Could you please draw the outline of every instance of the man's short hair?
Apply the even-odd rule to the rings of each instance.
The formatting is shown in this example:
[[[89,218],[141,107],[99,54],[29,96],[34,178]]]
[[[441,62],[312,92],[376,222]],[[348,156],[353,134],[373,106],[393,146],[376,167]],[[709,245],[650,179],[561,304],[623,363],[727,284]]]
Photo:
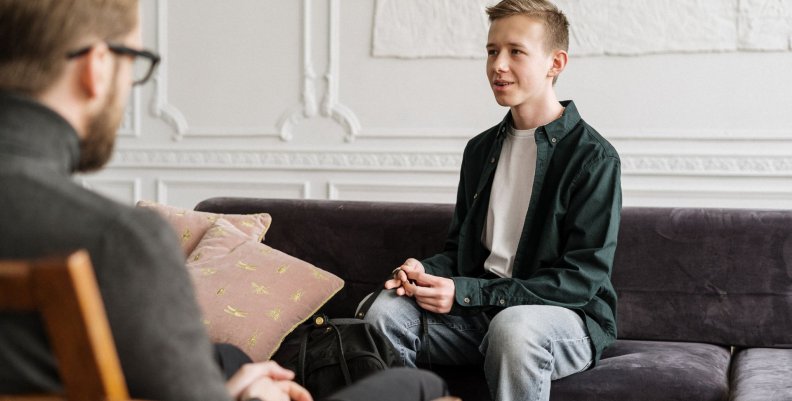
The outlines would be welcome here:
[[[563,12],[552,3],[546,0],[503,0],[497,4],[486,9],[490,22],[494,22],[495,20],[516,15],[525,15],[529,17],[534,18],[543,23],[545,27],[545,49],[548,54],[555,50],[561,50],[568,51],[569,43],[569,24],[567,19]]]
[[[102,41],[115,41],[132,32],[138,22],[138,0],[0,0],[0,90],[9,90],[34,96],[46,91],[58,78],[67,64],[67,52]]]

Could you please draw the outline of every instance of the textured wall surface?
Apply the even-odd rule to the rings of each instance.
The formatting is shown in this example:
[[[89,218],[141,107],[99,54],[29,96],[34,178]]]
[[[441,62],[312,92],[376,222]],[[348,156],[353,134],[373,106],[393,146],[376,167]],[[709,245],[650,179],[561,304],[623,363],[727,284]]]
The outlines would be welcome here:
[[[500,121],[507,111],[495,103],[484,73],[483,49],[488,24],[482,10],[488,0],[233,0],[142,0],[144,45],[162,54],[164,60],[151,83],[134,89],[113,160],[106,171],[78,178],[87,186],[126,203],[147,199],[188,207],[211,196],[234,196],[440,202],[454,202],[463,147],[470,138]],[[624,205],[791,208],[792,196],[792,53],[789,49],[790,0],[559,0],[572,19],[575,46],[585,57],[573,56],[555,87],[561,99],[574,99],[584,118],[616,147],[622,158]]]
[[[571,24],[570,52],[575,55],[635,55],[676,52],[769,51],[792,51],[792,0],[561,0],[555,2],[567,15]],[[377,0],[373,55],[384,57],[485,57],[484,45],[488,27],[483,9],[496,1],[480,0]]]

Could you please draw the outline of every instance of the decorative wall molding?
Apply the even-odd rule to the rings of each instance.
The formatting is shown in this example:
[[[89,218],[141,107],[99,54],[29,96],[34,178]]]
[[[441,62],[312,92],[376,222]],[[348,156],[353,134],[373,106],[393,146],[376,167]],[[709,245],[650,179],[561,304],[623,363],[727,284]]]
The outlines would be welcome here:
[[[792,130],[785,129],[771,130],[703,129],[688,130],[680,129],[665,130],[657,129],[636,129],[632,130],[624,129],[618,129],[598,128],[598,132],[609,140],[645,141],[649,140],[670,141],[728,142],[735,142],[778,141],[792,143]],[[357,137],[361,139],[405,139],[418,140],[455,139],[471,139],[485,129],[480,127],[467,129],[459,128],[446,129],[428,128],[405,129],[401,128],[364,128]]]
[[[365,152],[285,151],[278,152],[258,151],[169,150],[118,150],[115,154],[110,168],[163,168],[176,169],[191,168],[234,169],[286,169],[309,170],[398,171],[424,171],[457,172],[461,163],[461,153],[413,153]]]
[[[259,193],[266,193],[272,191],[277,191],[289,193],[289,197],[305,199],[310,199],[310,183],[306,181],[284,181],[241,179],[234,179],[230,180],[224,179],[157,179],[156,184],[156,201],[159,203],[176,205],[180,203],[174,200],[172,195],[180,188],[185,189],[199,190],[204,189],[209,193],[208,197],[215,196],[241,196],[239,192],[233,193],[226,192],[234,189],[247,191],[254,190]],[[189,207],[193,205],[183,205]]]
[[[316,96],[316,74],[313,62],[312,48],[312,24],[310,23],[312,19],[312,0],[303,0],[302,5],[303,9],[302,18],[302,52],[303,70],[301,102],[291,108],[282,114],[277,125],[281,140],[290,141],[293,139],[293,133],[294,127],[307,118],[312,118],[318,115],[318,104]]]
[[[648,155],[622,154],[621,161],[623,174],[636,175],[683,175],[706,176],[727,176],[792,177],[792,156],[734,156],[718,155],[708,156]]]
[[[460,152],[336,152],[314,151],[257,151],[235,150],[224,151],[208,150],[118,150],[112,162],[111,168],[157,168],[180,169],[185,168],[244,169],[327,170],[380,171],[415,171],[458,172],[462,157]],[[792,177],[792,156],[712,155],[643,155],[630,153],[621,155],[623,175],[666,175],[727,176]]]
[[[338,95],[340,82],[340,70],[339,66],[340,58],[340,0],[329,0],[328,65],[323,77],[326,82],[324,96],[321,109],[317,109],[317,96],[316,75],[313,64],[312,51],[312,0],[303,0],[303,87],[301,103],[291,108],[282,115],[277,125],[280,132],[281,139],[285,141],[292,141],[294,128],[305,119],[316,117],[318,113],[325,117],[330,117],[342,126],[346,133],[345,140],[351,143],[361,130],[361,125],[356,115],[351,109],[339,102]]]
[[[170,103],[168,96],[168,82],[167,77],[169,72],[168,51],[168,0],[156,0],[156,34],[157,50],[163,56],[159,67],[153,77],[155,89],[151,109],[153,115],[171,125],[174,130],[172,139],[179,142],[187,137],[220,137],[225,138],[236,137],[240,138],[253,137],[278,137],[278,133],[267,127],[218,128],[214,127],[191,127],[187,119],[178,107]]]
[[[123,137],[127,137],[140,138],[140,132],[141,119],[140,112],[140,88],[136,86],[132,90],[130,94],[130,98],[124,111],[124,117],[118,131],[118,136]]]
[[[740,51],[792,51],[792,0],[632,0],[556,0],[555,2],[570,20],[570,53],[577,56],[634,55],[673,53]],[[484,48],[488,29],[484,8],[496,0],[377,0],[373,44],[373,55],[379,57],[416,58],[428,57],[485,58]]]
[[[670,130],[653,130],[637,129],[633,130],[619,129],[603,129],[598,131],[608,139],[641,140],[662,140],[685,141],[704,141],[723,142],[744,141],[748,142],[765,141],[782,141],[792,143],[792,130],[785,129],[769,130],[738,130],[716,129],[700,129],[682,130],[678,129]]]
[[[625,196],[637,198],[664,199],[670,199],[674,200],[685,199],[697,199],[706,200],[710,199],[731,200],[739,200],[743,199],[747,196],[754,198],[766,200],[777,200],[792,199],[792,189],[766,190],[748,190],[742,188],[703,190],[682,190],[671,188],[641,189],[635,189],[627,187],[623,189]]]
[[[346,132],[345,141],[352,141],[361,129],[361,125],[355,113],[349,108],[339,102],[338,95],[339,90],[340,28],[340,0],[330,0],[328,34],[328,66],[323,78],[326,82],[324,98],[320,109],[318,100],[317,77],[313,61],[313,33],[312,29],[313,11],[312,0],[303,0],[302,60],[303,64],[301,98],[300,102],[282,113],[275,125],[275,130],[265,127],[191,127],[184,113],[169,101],[167,76],[169,72],[168,57],[168,0],[157,0],[156,36],[158,50],[164,58],[153,78],[155,86],[154,99],[152,103],[152,114],[171,125],[174,130],[173,141],[180,141],[188,137],[220,137],[224,138],[267,137],[278,137],[285,141],[292,141],[295,127],[303,121],[320,115],[331,118],[341,125]]]
[[[328,183],[328,199],[335,200],[354,200],[358,198],[354,196],[348,198],[344,194],[350,192],[359,193],[363,192],[371,194],[368,198],[376,196],[388,201],[421,202],[430,202],[435,201],[454,202],[457,190],[457,186],[453,184],[404,184],[400,183],[388,184],[384,184],[380,181],[337,182],[333,181]]]
[[[340,0],[330,0],[330,6],[329,25],[330,29],[329,38],[329,56],[328,69],[325,75],[325,79],[327,83],[325,96],[323,102],[322,111],[324,115],[332,118],[342,126],[346,132],[346,141],[352,142],[361,129],[361,125],[355,113],[348,107],[339,102],[340,74],[340,4]]]
[[[142,186],[140,178],[130,178],[132,179],[123,178],[91,177],[81,176],[75,179],[85,188],[97,192],[121,202],[129,204],[133,204],[142,199]]]
[[[789,209],[789,205],[792,204],[792,190],[747,190],[742,187],[734,186],[730,189],[696,190],[692,189],[682,190],[671,188],[658,187],[650,189],[634,189],[623,185],[623,192],[624,206],[661,207],[744,208]]]
[[[173,126],[174,130],[173,140],[178,141],[184,138],[188,130],[188,124],[186,119],[180,110],[168,102],[168,84],[167,79],[169,62],[168,51],[167,25],[168,15],[168,0],[157,0],[157,12],[156,27],[157,49],[162,57],[162,60],[153,78],[155,89],[154,99],[152,103],[152,112],[154,116],[163,120]]]

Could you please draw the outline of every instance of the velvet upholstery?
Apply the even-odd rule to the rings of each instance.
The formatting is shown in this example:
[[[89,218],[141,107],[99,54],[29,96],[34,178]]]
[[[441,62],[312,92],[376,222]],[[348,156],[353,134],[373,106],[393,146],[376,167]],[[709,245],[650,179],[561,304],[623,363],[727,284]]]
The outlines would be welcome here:
[[[748,388],[757,384],[769,389],[780,386],[777,375],[765,374],[744,350],[738,355],[745,367],[736,366],[731,373],[741,380],[729,382],[730,347],[762,347],[771,356],[780,358],[792,349],[792,211],[672,208],[623,208],[612,282],[618,294],[618,339],[595,368],[553,383],[552,401],[593,400],[727,400],[734,386]],[[265,243],[328,270],[347,281],[344,289],[326,305],[326,313],[340,317],[350,316],[365,294],[379,288],[392,269],[409,257],[423,258],[441,250],[453,212],[453,205],[435,204],[229,198],[214,198],[199,203],[196,210],[228,214],[269,213],[273,219]],[[489,399],[481,369],[434,367],[448,382],[452,392],[467,401]]]
[[[774,349],[753,348],[741,350],[737,353],[732,364],[731,386],[732,390],[730,401],[783,401],[792,400],[792,349]]]
[[[729,389],[728,377],[730,354],[729,349],[716,345],[692,343],[623,340],[617,340],[616,344],[605,351],[602,359],[596,368],[553,382],[551,392],[551,401],[570,400],[618,401],[639,399],[643,401],[724,401],[728,399]]]
[[[746,347],[792,347],[792,211],[772,211],[725,209],[660,209],[624,208],[613,274],[613,282],[619,296],[618,311],[619,338],[651,340],[694,341]]]

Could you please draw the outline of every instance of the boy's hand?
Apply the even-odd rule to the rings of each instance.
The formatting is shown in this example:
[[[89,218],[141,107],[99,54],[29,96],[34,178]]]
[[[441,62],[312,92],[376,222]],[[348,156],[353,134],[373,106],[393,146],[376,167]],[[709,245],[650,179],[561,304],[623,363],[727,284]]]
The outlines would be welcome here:
[[[409,283],[411,279],[407,276],[411,274],[424,273],[425,271],[423,265],[417,260],[413,258],[408,258],[403,264],[393,271],[393,278],[385,282],[384,289],[391,289],[395,288],[397,295],[402,296],[406,294],[405,290],[403,287],[404,283]]]
[[[455,285],[453,279],[431,275],[421,271],[419,272],[411,272],[406,275],[408,280],[402,281],[402,287],[396,291],[403,290],[407,296],[414,297],[418,305],[425,310],[436,313],[444,314],[450,312],[454,302],[455,292]]]

